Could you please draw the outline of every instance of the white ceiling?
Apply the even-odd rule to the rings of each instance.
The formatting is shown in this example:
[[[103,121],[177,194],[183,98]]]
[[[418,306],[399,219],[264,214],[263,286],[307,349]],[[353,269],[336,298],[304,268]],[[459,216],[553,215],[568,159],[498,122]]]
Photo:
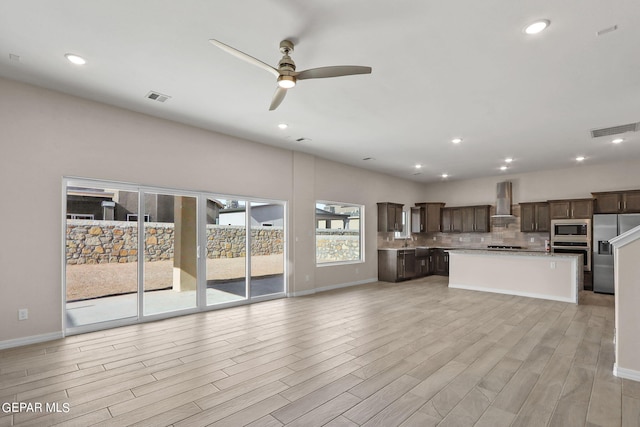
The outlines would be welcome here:
[[[0,75],[144,113],[280,147],[295,150],[421,182],[439,181],[441,173],[448,173],[451,180],[496,175],[506,156],[515,158],[507,173],[573,167],[577,154],[586,156],[585,164],[605,163],[640,156],[640,132],[625,133],[623,144],[611,144],[612,137],[591,138],[591,129],[640,122],[640,1],[636,0],[395,0],[245,0],[239,1],[169,0],[1,0],[0,5]],[[213,37],[272,65],[280,60],[279,41],[290,38],[295,44],[294,58],[299,70],[332,65],[365,65],[374,68],[371,75],[300,81],[276,111],[267,111],[277,83],[271,74],[231,56],[207,42]],[[551,20],[550,28],[534,37],[523,34],[523,26],[541,17]],[[69,52],[79,54],[89,61],[83,67],[73,66],[63,56]],[[172,97],[163,104],[144,98],[152,90]],[[597,37],[597,32],[616,25],[618,29]],[[449,141],[456,135],[465,139],[456,146]],[[281,121],[290,125],[284,132],[276,127]],[[312,141],[295,142],[301,136]]]

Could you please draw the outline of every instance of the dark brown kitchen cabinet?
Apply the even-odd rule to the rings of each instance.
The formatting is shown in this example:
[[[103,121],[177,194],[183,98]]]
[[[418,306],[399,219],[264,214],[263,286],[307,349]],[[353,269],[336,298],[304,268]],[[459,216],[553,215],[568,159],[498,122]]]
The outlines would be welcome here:
[[[433,232],[438,232],[442,230],[441,217],[441,213],[444,203],[416,203],[414,207],[411,208],[411,229],[412,233]]]
[[[443,208],[442,211],[442,232],[462,232],[463,230],[462,208]]]
[[[413,278],[416,274],[416,258],[414,249],[399,249],[395,250],[378,250],[378,281],[396,282]]]
[[[418,257],[417,255],[415,259],[416,263],[415,272],[416,272],[415,277],[423,277],[427,276],[431,273],[430,256],[424,256]]]
[[[520,203],[521,213],[521,232],[550,232],[550,218],[549,203],[545,202],[536,202],[534,203]]]
[[[447,276],[449,275],[449,253],[441,249],[432,249],[430,254],[431,264],[431,274]]]
[[[461,208],[462,212],[462,232],[489,232],[490,228],[489,217],[490,219],[490,205],[483,205],[481,206],[473,206]]]
[[[592,194],[595,202],[594,213],[603,214],[630,213],[640,213],[640,190],[631,190],[629,191],[593,193]]]
[[[387,202],[378,202],[378,232],[389,232],[402,231],[403,229],[402,221],[403,205],[402,204]]]
[[[549,200],[550,219],[588,219],[592,218],[593,212],[593,199],[573,199],[569,200]]]

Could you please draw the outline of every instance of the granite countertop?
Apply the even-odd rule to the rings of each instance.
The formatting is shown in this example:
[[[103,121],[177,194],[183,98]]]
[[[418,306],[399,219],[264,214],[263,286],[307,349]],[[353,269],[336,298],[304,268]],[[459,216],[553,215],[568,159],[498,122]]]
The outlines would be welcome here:
[[[507,253],[515,253],[532,254],[547,255],[547,253],[543,251],[537,251],[525,249],[503,249],[497,248],[493,249],[489,249],[485,247],[481,248],[448,247],[444,246],[410,246],[408,247],[386,248],[378,248],[379,251],[390,251],[409,250],[413,250],[417,248],[426,249],[439,249],[447,251],[466,251],[470,252]]]
[[[516,250],[512,250],[494,249],[490,250],[486,249],[461,249],[449,249],[448,251],[453,253],[470,254],[495,255],[503,255],[526,256],[546,257],[565,258],[573,258],[581,256],[580,254],[551,253],[540,251]]]

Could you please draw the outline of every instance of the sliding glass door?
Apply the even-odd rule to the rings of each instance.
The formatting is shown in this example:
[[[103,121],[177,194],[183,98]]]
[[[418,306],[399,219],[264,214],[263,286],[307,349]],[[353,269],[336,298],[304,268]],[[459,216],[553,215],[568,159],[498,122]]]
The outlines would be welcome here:
[[[144,267],[143,282],[144,296],[143,315],[151,315],[194,308],[197,306],[198,262],[197,252],[198,248],[197,223],[197,197],[175,194],[144,192],[145,215],[144,228]]]
[[[68,333],[80,332],[226,306],[249,303],[256,299],[278,298],[285,295],[286,281],[285,264],[285,202],[262,201],[230,196],[213,196],[208,194],[79,179],[65,179],[64,267],[65,273],[65,325]]]
[[[206,297],[208,305],[213,305],[243,300],[247,300],[247,288],[246,271],[247,259],[246,225],[247,215],[246,210],[247,202],[243,200],[208,197],[206,203]]]
[[[284,255],[284,205],[280,203],[266,202],[252,202],[250,206],[251,228],[251,250],[250,269],[251,273],[250,288],[250,294],[252,298],[275,294],[283,293],[285,284],[284,271],[285,260]]]
[[[65,236],[65,317],[67,328],[74,328],[97,323],[138,318],[138,308],[138,191],[121,187],[70,181],[65,187],[66,205]]]

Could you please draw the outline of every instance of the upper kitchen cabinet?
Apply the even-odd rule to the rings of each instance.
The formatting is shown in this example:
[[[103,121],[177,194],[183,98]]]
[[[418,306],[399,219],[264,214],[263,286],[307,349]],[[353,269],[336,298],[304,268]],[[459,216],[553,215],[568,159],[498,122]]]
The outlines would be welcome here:
[[[640,190],[629,190],[631,191],[609,192],[592,193],[595,203],[594,212],[598,214],[634,213],[640,213]]]
[[[521,232],[550,232],[550,212],[549,203],[545,202],[537,202],[535,203],[520,203],[521,211]]]
[[[550,215],[551,219],[588,219],[592,218],[593,212],[593,199],[571,199],[569,200],[550,200],[549,202]]]
[[[378,209],[378,232],[389,232],[402,231],[403,229],[402,221],[403,205],[402,204],[387,202],[377,203]]]
[[[443,208],[441,212],[442,212],[442,232],[463,232],[462,208]]]
[[[441,217],[443,206],[444,208],[444,203],[416,203],[414,207],[411,208],[411,229],[412,233],[433,232],[438,232],[442,230]]]
[[[490,232],[490,205],[482,205],[480,206],[461,207],[462,213],[462,232]]]

